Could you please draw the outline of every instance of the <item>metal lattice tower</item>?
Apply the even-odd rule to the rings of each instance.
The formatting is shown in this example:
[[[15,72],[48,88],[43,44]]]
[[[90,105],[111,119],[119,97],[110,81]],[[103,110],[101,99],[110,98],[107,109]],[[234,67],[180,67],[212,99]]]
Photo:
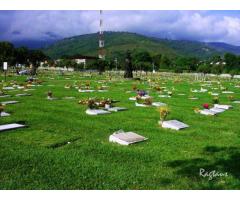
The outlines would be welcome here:
[[[103,13],[101,9],[100,12],[100,17],[99,32],[99,58],[101,59],[105,59],[105,55],[104,42],[103,26],[103,22],[102,13]]]

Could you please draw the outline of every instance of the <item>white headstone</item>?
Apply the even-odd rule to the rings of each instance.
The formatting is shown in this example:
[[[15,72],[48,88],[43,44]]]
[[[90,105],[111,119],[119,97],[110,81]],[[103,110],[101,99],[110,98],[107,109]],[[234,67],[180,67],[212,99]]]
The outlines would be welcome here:
[[[233,103],[235,103],[239,104],[240,102],[240,101],[233,101]]]
[[[217,113],[213,111],[208,109],[203,109],[205,110],[200,110],[200,112],[199,113],[203,115],[211,115],[212,116],[217,114]]]
[[[122,145],[128,145],[139,142],[147,140],[148,139],[144,137],[133,132],[129,132],[119,131],[117,132],[116,132],[111,135],[110,134],[109,140],[110,142],[114,142]]]
[[[136,101],[136,97],[130,97],[129,100]]]
[[[83,90],[79,89],[79,92],[83,93],[94,92],[96,90]]]
[[[226,105],[214,104],[214,107],[217,108],[227,110],[233,107],[230,105]]]
[[[103,110],[99,109],[87,109],[86,112],[86,114],[91,115],[99,115],[106,114],[110,114],[110,112],[108,111]]]
[[[4,101],[6,102],[2,102],[0,103],[4,105],[11,104],[15,104],[19,102],[17,101]]]
[[[226,94],[233,94],[235,92],[231,91],[224,91],[221,93]]]
[[[0,117],[3,117],[10,116],[10,114],[5,112],[1,112],[0,115]]]
[[[225,111],[226,110],[222,109],[214,107],[215,108],[211,108],[210,110],[217,113],[221,113]]]
[[[11,87],[3,87],[4,90],[13,90],[15,88]]]
[[[10,124],[0,125],[0,132],[3,131],[14,129],[25,127],[25,125],[14,123]]]
[[[138,107],[149,107],[151,105],[142,104],[135,102],[135,105]]]
[[[159,95],[159,97],[164,98],[171,98],[171,96],[167,95]]]
[[[174,130],[178,130],[190,127],[188,125],[181,122],[177,120],[168,120],[170,121],[165,121],[161,124],[163,128],[169,128]]]
[[[166,104],[161,102],[154,102],[153,101],[152,106],[158,107],[162,107],[167,105]]]

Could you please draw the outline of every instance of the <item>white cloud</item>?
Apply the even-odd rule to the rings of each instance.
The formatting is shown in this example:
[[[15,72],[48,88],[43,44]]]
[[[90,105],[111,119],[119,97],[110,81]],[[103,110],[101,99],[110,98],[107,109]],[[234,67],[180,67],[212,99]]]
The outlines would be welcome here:
[[[174,39],[184,39],[204,41],[220,41],[238,45],[240,45],[239,35],[240,31],[240,18],[235,13],[234,15],[229,12],[219,11],[210,12],[212,11],[104,11],[104,26],[106,30],[117,31],[128,31],[133,32],[166,38],[166,37]],[[0,38],[13,40],[20,39],[44,39],[53,38],[54,35],[60,38],[89,33],[96,32],[98,31],[99,21],[99,11],[21,11],[9,12],[8,15],[2,15],[0,10],[0,28],[5,30],[1,31]],[[21,32],[21,34],[13,34],[13,32]],[[9,19],[9,23],[5,22]],[[4,17],[5,23],[2,20]]]

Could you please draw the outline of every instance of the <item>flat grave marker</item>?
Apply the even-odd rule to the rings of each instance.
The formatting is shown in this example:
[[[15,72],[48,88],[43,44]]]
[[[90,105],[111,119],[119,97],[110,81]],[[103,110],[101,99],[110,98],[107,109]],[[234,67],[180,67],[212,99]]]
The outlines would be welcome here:
[[[226,110],[222,109],[219,108],[214,107],[210,109],[212,111],[217,113],[221,113],[225,111]]]
[[[86,114],[91,115],[97,115],[110,114],[111,112],[101,109],[87,109],[86,112]]]
[[[14,90],[14,87],[3,87],[3,90]]]
[[[166,104],[161,102],[154,102],[153,101],[152,106],[159,107],[166,106]]]
[[[200,112],[199,113],[203,115],[211,115],[212,116],[217,114],[217,113],[213,111],[208,109],[203,109],[205,110],[200,110]]]
[[[167,128],[171,129],[176,130],[184,129],[189,127],[188,125],[181,122],[177,120],[168,120],[170,121],[165,121],[161,124],[163,128]]]
[[[223,94],[233,94],[235,92],[231,91],[222,91]]]
[[[20,102],[18,101],[3,101],[5,102],[1,102],[1,104],[6,105],[11,104],[15,104]]]
[[[149,138],[146,138],[133,132],[125,132],[120,130],[116,132],[111,135],[110,134],[109,141],[112,142],[117,143],[121,145],[128,145],[144,141],[148,139]]]
[[[31,96],[31,94],[25,93],[22,93],[14,95],[18,97],[21,96]]]
[[[128,110],[126,109],[128,108],[121,107],[113,107],[106,109],[111,112],[115,112]]]
[[[11,96],[11,95],[1,95],[0,98],[12,97]]]
[[[78,90],[81,94],[82,93],[94,92],[96,90],[80,90],[82,89]]]
[[[26,127],[25,125],[14,123],[10,124],[0,125],[0,132],[14,129]]]
[[[227,110],[233,107],[230,105],[226,105],[214,104],[214,107],[217,108]]]
[[[10,116],[10,114],[5,112],[1,112],[0,115],[0,117],[5,117]]]

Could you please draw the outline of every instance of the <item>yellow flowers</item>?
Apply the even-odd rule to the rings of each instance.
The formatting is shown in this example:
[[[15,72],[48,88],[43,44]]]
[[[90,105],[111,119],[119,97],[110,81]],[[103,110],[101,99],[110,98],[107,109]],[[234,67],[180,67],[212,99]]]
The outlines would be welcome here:
[[[215,97],[212,99],[213,103],[214,104],[218,104],[219,102],[219,97]]]
[[[145,98],[144,104],[147,105],[152,105],[152,98],[147,98],[146,100]]]
[[[0,112],[1,114],[4,110],[4,107],[0,102]]]
[[[201,110],[197,107],[195,107],[194,110],[195,113],[199,113],[200,111]]]
[[[234,101],[235,97],[233,95],[229,95],[228,97],[229,101]]]
[[[163,106],[165,107],[161,107],[158,109],[160,114],[160,119],[162,123],[167,117],[170,112],[168,108],[169,107]]]

